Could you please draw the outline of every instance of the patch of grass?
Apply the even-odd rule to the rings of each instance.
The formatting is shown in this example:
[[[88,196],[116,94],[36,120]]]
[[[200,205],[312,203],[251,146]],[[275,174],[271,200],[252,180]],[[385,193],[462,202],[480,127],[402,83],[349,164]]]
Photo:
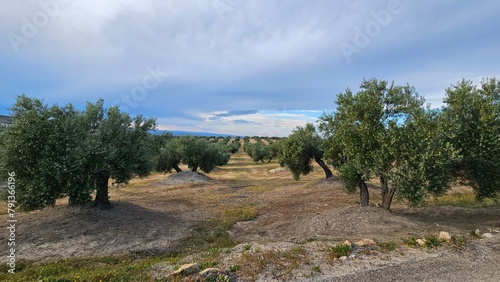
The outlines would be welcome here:
[[[352,246],[342,243],[331,247],[328,250],[328,254],[330,259],[337,259],[343,256],[348,256],[351,254]]]
[[[468,244],[469,240],[467,237],[463,236],[459,236],[455,237],[453,241],[455,246],[458,247],[463,247]]]
[[[209,250],[212,248],[230,248],[236,245],[235,243],[229,235],[227,231],[238,221],[244,221],[254,219],[258,214],[257,210],[251,206],[244,206],[240,207],[235,207],[227,208],[221,212],[213,219],[206,221],[201,221],[196,224],[191,234],[180,241],[180,248],[182,253],[189,253]]]
[[[56,281],[60,282],[67,281],[73,282],[90,281],[121,281],[125,282],[130,281],[150,281],[150,275],[149,271],[152,266],[162,261],[171,261],[173,264],[178,259],[169,255],[150,257],[138,260],[135,256],[131,256],[108,257],[100,257],[69,259],[60,261],[39,264],[34,262],[20,261],[16,264],[16,271],[15,275],[7,273],[7,269],[3,264],[0,269],[0,281],[10,281],[14,282],[27,281]]]
[[[397,243],[390,241],[388,242],[376,242],[377,244],[378,250],[382,252],[389,252],[394,251],[397,249],[398,245]]]
[[[439,238],[433,235],[428,235],[424,237],[424,246],[428,248],[436,248],[441,246],[442,245],[442,241],[438,239]]]
[[[466,208],[482,206],[490,206],[495,204],[494,200],[490,199],[485,199],[482,201],[478,201],[473,192],[469,193],[456,193],[448,195],[437,197],[430,201],[429,204],[431,206],[447,206],[462,207]]]
[[[233,264],[229,266],[229,271],[234,272],[236,272],[240,270],[241,269],[241,265],[239,264]]]
[[[243,246],[243,251],[247,251],[251,250],[252,246],[253,245],[247,244]]]
[[[224,249],[220,247],[215,247],[211,248],[202,254],[201,257],[199,264],[202,269],[210,268],[215,267],[218,263],[222,253],[224,252]]]
[[[323,272],[321,270],[321,267],[318,265],[314,265],[316,266],[312,266],[311,269],[313,272],[319,273]]]
[[[252,206],[240,206],[236,207],[226,208],[222,214],[222,221],[231,226],[237,222],[242,221],[247,221],[255,219],[258,215],[258,211]]]
[[[212,220],[197,222],[190,235],[187,236],[180,240],[179,245],[179,252],[187,254],[194,252],[207,251],[213,248],[230,248],[236,245],[235,243],[227,232],[228,228],[231,227],[227,223],[217,219]]]
[[[309,261],[306,253],[303,248],[293,248],[293,249],[286,251],[267,250],[259,253],[247,252],[243,253],[237,262],[241,267],[237,272],[239,276],[243,281],[250,280],[254,280],[256,276],[263,273],[267,273],[272,276],[285,281],[291,278],[293,270],[298,268]]]
[[[413,247],[418,247],[420,246],[417,241],[418,238],[414,237],[410,237],[412,238],[404,239],[403,238],[403,243],[408,246]]]

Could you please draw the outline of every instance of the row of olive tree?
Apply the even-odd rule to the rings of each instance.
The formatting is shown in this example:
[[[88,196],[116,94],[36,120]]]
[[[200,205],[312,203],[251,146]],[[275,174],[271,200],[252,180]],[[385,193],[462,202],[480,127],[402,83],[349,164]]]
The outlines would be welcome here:
[[[106,109],[102,100],[95,103],[88,103],[85,111],[78,111],[71,104],[61,107],[56,105],[49,107],[40,100],[20,95],[11,109],[14,121],[13,125],[1,133],[0,139],[2,154],[0,169],[3,176],[8,171],[14,171],[17,177],[16,200],[21,207],[28,210],[36,209],[55,204],[56,199],[68,196],[70,205],[85,204],[91,202],[91,194],[95,191],[94,205],[101,208],[111,207],[108,195],[108,183],[111,177],[116,183],[125,183],[134,176],[147,176],[154,166],[151,160],[152,148],[148,132],[156,127],[155,120],[138,116],[133,118],[114,107]]]
[[[163,146],[159,148],[156,160],[156,170],[162,172],[169,172],[173,169],[177,172],[182,172],[178,164],[185,163],[193,171],[200,169],[207,173],[211,172],[216,166],[221,166],[227,164],[235,147],[232,143],[228,144],[221,142],[212,142],[204,138],[198,138],[190,136],[179,138],[169,138]]]
[[[464,80],[446,90],[445,106],[438,110],[429,108],[422,97],[409,85],[401,86],[375,79],[362,81],[359,91],[355,94],[349,89],[337,95],[335,112],[323,114],[318,121],[319,135],[311,124],[296,129],[289,137],[274,144],[280,164],[288,167],[297,180],[301,174],[308,174],[312,169],[311,160],[316,160],[324,170],[327,178],[332,174],[322,160],[323,158],[336,169],[347,191],[354,192],[359,189],[361,206],[369,205],[369,193],[366,182],[376,177],[380,180],[382,195],[382,207],[389,210],[395,194],[398,198],[407,200],[409,204],[416,206],[424,203],[428,195],[440,195],[447,192],[453,179],[474,187],[478,200],[487,197],[498,198],[500,191],[500,97],[500,82],[495,79],[484,79],[479,88]]]
[[[270,152],[269,146],[265,144],[264,143],[263,141],[259,140],[254,143],[248,142],[250,141],[245,141],[244,146],[244,151],[251,157],[253,161],[257,163],[258,162],[264,163],[265,161],[270,162],[272,159]]]

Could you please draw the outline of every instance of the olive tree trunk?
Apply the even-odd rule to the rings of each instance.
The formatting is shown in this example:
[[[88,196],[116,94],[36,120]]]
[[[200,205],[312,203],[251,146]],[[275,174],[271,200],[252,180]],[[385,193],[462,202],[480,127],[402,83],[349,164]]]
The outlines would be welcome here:
[[[390,209],[392,202],[396,189],[394,188],[389,188],[387,183],[383,175],[380,176],[380,180],[382,191],[382,208],[387,209],[385,210],[390,210]]]
[[[110,176],[109,173],[105,172],[101,172],[97,174],[95,182],[96,184],[96,196],[94,202],[94,206],[99,208],[102,209],[108,209],[112,207],[112,205],[110,201],[109,202],[108,184]]]
[[[172,166],[177,173],[182,172],[182,170],[177,164],[173,164]]]
[[[315,157],[315,160],[321,167],[324,170],[325,174],[325,178],[328,179],[334,176],[332,172],[321,158],[317,157]]]
[[[358,185],[360,192],[360,205],[361,207],[365,207],[369,205],[369,193],[368,188],[365,182],[366,181],[360,180],[358,184]]]

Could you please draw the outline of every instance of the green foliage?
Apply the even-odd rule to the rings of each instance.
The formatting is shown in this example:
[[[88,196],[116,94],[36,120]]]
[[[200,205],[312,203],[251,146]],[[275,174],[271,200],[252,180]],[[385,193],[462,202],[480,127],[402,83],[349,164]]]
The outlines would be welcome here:
[[[440,247],[442,242],[435,236],[433,235],[428,235],[424,237],[424,246],[428,248],[435,248]]]
[[[321,267],[318,265],[314,265],[316,266],[312,266],[311,269],[313,272],[319,273],[323,272],[321,270]]]
[[[146,176],[152,169],[148,131],[155,127],[155,121],[138,116],[133,119],[116,108],[104,109],[102,99],[95,104],[88,104],[86,111],[81,112],[74,109],[71,103],[64,107],[54,106],[48,107],[40,100],[20,95],[11,109],[13,114],[14,124],[2,134],[4,156],[1,171],[14,171],[19,184],[16,189],[17,195],[16,199],[22,208],[29,210],[40,208],[54,204],[56,199],[65,196],[69,196],[70,204],[87,204],[90,200],[90,196],[100,176],[106,175],[104,191],[107,198],[107,180],[110,176],[120,183],[124,183],[135,175]]]
[[[444,129],[437,111],[427,109],[414,113],[411,118],[407,118],[403,124],[398,127],[391,125],[389,129],[389,144],[394,144],[388,151],[390,157],[393,161],[393,165],[390,170],[385,173],[391,184],[398,189],[398,193],[399,198],[406,199],[411,206],[419,206],[425,202],[427,194],[431,194],[437,196],[444,194],[450,188],[449,184],[452,179],[452,162],[455,152],[451,144],[447,142],[444,133]]]
[[[319,127],[326,139],[325,146],[325,155],[335,167],[339,169],[341,178],[348,192],[354,192],[358,184],[377,176],[383,179],[382,192],[384,208],[389,208],[393,197],[390,191],[397,191],[399,197],[408,200],[411,205],[418,205],[424,202],[427,193],[439,195],[445,192],[449,187],[453,149],[445,140],[444,129],[440,125],[438,112],[423,108],[424,99],[416,93],[414,88],[408,85],[400,86],[373,79],[363,81],[357,94],[353,94],[350,89],[337,95],[337,109],[335,113],[325,114],[320,118]]]
[[[175,168],[179,169],[178,166],[181,162],[182,158],[182,153],[180,147],[180,143],[179,139],[171,139],[165,143],[162,147],[158,149],[158,151],[155,170],[161,172],[171,172],[171,170]]]
[[[350,255],[352,250],[352,246],[343,243],[341,244],[340,244],[330,247],[328,251],[329,252],[329,256],[333,258],[339,258],[343,256],[348,256]]]
[[[444,101],[447,105],[442,109],[447,124],[449,140],[458,151],[459,157],[455,160],[456,176],[465,184],[474,188],[478,200],[485,198],[498,198],[500,194],[500,142],[500,81],[495,78],[482,80],[480,89],[473,85],[471,81],[463,80],[450,88],[446,89],[446,97]]]
[[[342,182],[347,193],[351,194],[355,192],[361,179],[361,177],[355,167],[347,163],[339,168],[339,176]]]
[[[259,161],[263,163],[266,159],[270,161],[270,154],[268,146],[263,143],[263,142],[259,140],[255,143],[254,144],[248,143],[247,148],[247,152],[254,162],[259,162]]]
[[[231,156],[230,149],[226,144],[220,143],[215,143],[208,141],[205,139],[199,139],[191,136],[187,136],[180,139],[178,146],[182,158],[182,162],[194,171],[195,171],[199,168],[207,173],[211,172],[216,166],[221,166],[227,164]]]
[[[230,272],[236,272],[240,270],[241,269],[241,265],[239,264],[231,264],[229,267]]]
[[[296,180],[300,180],[300,175],[308,175],[313,169],[312,160],[320,161],[323,156],[322,146],[323,140],[318,134],[313,124],[309,123],[304,127],[297,127],[288,138],[283,139],[276,143],[279,143],[273,147],[273,150],[278,151],[276,154],[281,165],[288,167]],[[328,175],[332,171],[325,172]]]
[[[239,151],[240,147],[241,147],[241,143],[239,142],[239,138],[238,140],[233,140],[231,144],[229,145],[231,154],[234,154]]]
[[[413,247],[418,247],[420,246],[418,242],[417,243],[417,238],[415,237],[410,237],[412,238],[403,239],[403,243],[408,246]]]
[[[393,242],[377,242],[377,246],[380,251],[385,252],[395,251],[397,249],[398,245],[397,243]]]

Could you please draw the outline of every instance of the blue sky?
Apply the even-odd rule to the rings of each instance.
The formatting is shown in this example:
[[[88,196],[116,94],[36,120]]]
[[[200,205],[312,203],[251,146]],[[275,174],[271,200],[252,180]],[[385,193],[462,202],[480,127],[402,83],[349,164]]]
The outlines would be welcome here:
[[[296,126],[315,121],[322,112],[334,110],[335,95],[349,87],[356,90],[362,79],[374,77],[412,85],[435,107],[441,107],[445,88],[464,78],[478,82],[484,77],[500,77],[500,2],[495,0],[462,1],[456,0],[433,1],[429,0],[334,1],[322,0],[113,0],[106,1],[46,0],[3,0],[0,12],[0,92],[0,114],[9,114],[8,109],[20,93],[43,99],[48,104],[73,104],[82,110],[87,102],[103,98],[108,106],[116,104],[132,115],[141,114],[158,118],[159,129],[199,131],[244,135],[287,136]]]

